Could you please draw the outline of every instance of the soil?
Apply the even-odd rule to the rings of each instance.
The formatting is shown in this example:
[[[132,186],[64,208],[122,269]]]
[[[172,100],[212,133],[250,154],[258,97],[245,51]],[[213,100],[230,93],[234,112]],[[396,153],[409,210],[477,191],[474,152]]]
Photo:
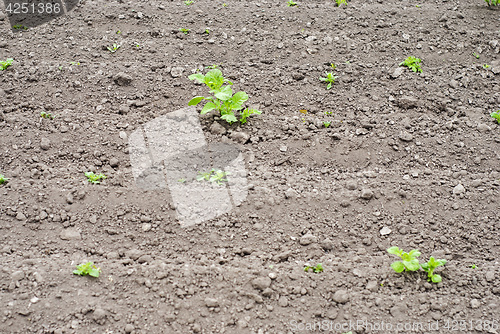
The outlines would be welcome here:
[[[0,173],[10,180],[0,187],[0,333],[346,333],[500,333],[500,202],[500,127],[489,114],[500,109],[500,10],[488,8],[484,1],[352,1],[338,8],[333,1],[299,1],[298,7],[287,7],[285,1],[220,1],[199,0],[188,6],[182,1],[83,1],[69,14],[25,31],[11,31],[4,7],[0,11],[0,60],[14,57],[14,64],[0,73]],[[249,95],[248,105],[263,111],[243,125],[229,125],[212,112],[198,118],[208,144],[226,143],[237,147],[243,155],[249,196],[229,212],[199,223],[183,227],[168,188],[145,190],[137,186],[129,154],[129,136],[156,118],[186,107],[191,97],[207,94],[207,89],[186,78],[197,70],[206,74],[210,65],[218,65],[225,76]],[[396,274],[389,265],[398,258],[385,251],[392,246],[421,250],[421,263],[433,256],[448,262],[436,270],[442,277],[442,283],[428,283],[425,271]],[[73,275],[76,264],[92,260],[102,270],[99,279]],[[422,74],[398,66],[408,55],[421,58]],[[83,173],[90,171],[108,176],[99,184],[90,184]],[[332,70],[337,79],[329,91],[319,77]],[[324,272],[304,271],[305,265],[323,264]],[[56,119],[41,119],[41,112],[51,113]],[[121,45],[115,53],[107,50],[113,43]]]

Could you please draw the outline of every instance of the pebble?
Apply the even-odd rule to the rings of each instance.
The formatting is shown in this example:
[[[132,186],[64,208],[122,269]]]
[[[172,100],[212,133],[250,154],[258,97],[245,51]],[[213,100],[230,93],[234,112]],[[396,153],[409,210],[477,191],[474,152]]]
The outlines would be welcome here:
[[[106,311],[100,308],[96,308],[93,313],[93,317],[96,321],[104,319],[106,316]]]
[[[284,296],[281,296],[278,301],[279,306],[283,307],[287,307],[289,305],[288,298]]]
[[[182,67],[173,67],[170,73],[174,78],[181,77],[184,71],[184,68]]]
[[[113,79],[117,85],[121,86],[125,86],[130,85],[133,80],[133,78],[129,75],[123,72],[120,72],[116,74]]]
[[[125,256],[133,260],[136,260],[143,255],[143,252],[137,249],[132,249],[125,252]]]
[[[50,149],[51,144],[50,140],[46,138],[42,138],[40,142],[40,147],[42,150],[46,150]]]
[[[118,159],[113,157],[112,159],[111,157],[109,164],[110,162],[110,166],[114,168],[117,167],[118,167],[119,163],[119,160]]]
[[[373,281],[369,281],[366,286],[366,289],[370,291],[375,292],[378,290],[379,285],[377,281],[371,280]]]
[[[151,230],[152,226],[152,224],[148,223],[144,223],[142,226],[142,230],[145,232],[147,232]]]
[[[367,188],[363,188],[361,192],[361,196],[360,196],[362,199],[369,200],[373,197],[374,194],[372,190]]]
[[[81,235],[79,231],[74,228],[69,228],[65,229],[61,232],[60,237],[63,240],[77,240],[81,239]]]
[[[134,331],[135,327],[131,324],[127,324],[125,327],[125,333],[132,333]]]
[[[218,307],[219,305],[219,301],[217,299],[208,297],[208,298],[205,299],[205,305],[208,307]]]
[[[124,140],[126,140],[128,137],[126,133],[127,132],[121,131],[119,133],[119,137]]]
[[[348,302],[349,300],[349,295],[347,291],[345,290],[339,290],[335,292],[332,298],[334,301],[340,304],[344,304]]]
[[[22,271],[15,271],[11,276],[12,280],[16,282],[22,280],[25,276],[24,272]]]
[[[250,137],[247,133],[241,132],[234,132],[231,134],[231,138],[236,141],[242,144],[246,143],[249,139]]]
[[[329,251],[333,249],[334,247],[333,241],[328,238],[327,238],[321,242],[321,246],[324,250]]]
[[[356,190],[357,188],[357,182],[355,181],[348,181],[346,185],[346,188],[349,190]]]
[[[285,191],[285,198],[289,199],[293,199],[297,198],[298,194],[297,193],[294,189],[290,188]]]
[[[23,213],[19,212],[18,212],[16,216],[16,219],[20,221],[26,220],[26,216]]]
[[[402,141],[407,142],[411,142],[413,139],[413,135],[405,131],[401,133],[400,132],[399,139]]]
[[[486,132],[491,130],[491,128],[487,125],[483,123],[481,123],[477,125],[477,130],[482,132]]]
[[[471,308],[476,309],[474,308],[479,308],[481,304],[479,300],[475,299],[471,299],[470,302],[470,304]]]
[[[267,277],[257,277],[259,278],[255,278],[251,283],[253,288],[260,290],[263,290],[271,286],[271,278]]]
[[[210,130],[213,134],[219,135],[222,135],[226,133],[226,129],[220,124],[217,122],[215,122],[211,125]]]
[[[458,185],[454,187],[453,192],[453,194],[458,195],[464,193],[466,191],[464,186],[462,184],[458,184]]]
[[[380,233],[382,236],[390,234],[392,231],[391,229],[385,226],[380,230]]]
[[[395,79],[401,76],[404,71],[404,68],[403,67],[399,67],[397,68],[390,74],[393,79]]]
[[[495,279],[495,273],[496,272],[491,271],[487,272],[485,277],[488,282],[493,282]]]

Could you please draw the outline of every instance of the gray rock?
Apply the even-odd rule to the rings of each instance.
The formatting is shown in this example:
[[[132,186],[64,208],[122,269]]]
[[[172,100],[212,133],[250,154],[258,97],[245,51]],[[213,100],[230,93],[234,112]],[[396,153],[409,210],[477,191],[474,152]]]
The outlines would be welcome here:
[[[404,68],[402,67],[398,67],[390,74],[391,76],[391,78],[395,79],[401,76],[404,71]]]
[[[487,124],[481,123],[477,125],[477,130],[482,132],[486,132],[491,130],[491,129]]]
[[[391,229],[385,226],[380,230],[380,234],[383,236],[390,234],[392,231]]]
[[[184,69],[183,67],[173,67],[171,70],[170,74],[175,78],[180,77],[182,76]]]
[[[372,292],[376,292],[378,289],[379,285],[377,281],[371,280],[373,281],[369,281],[366,286],[366,289]]]
[[[133,260],[136,260],[140,258],[143,254],[143,252],[137,249],[132,249],[125,252],[125,256]]]
[[[218,307],[219,305],[219,301],[217,299],[213,298],[206,298],[205,301],[205,305],[208,307]]]
[[[348,302],[349,300],[349,295],[347,291],[345,290],[339,290],[335,292],[332,298],[334,301],[340,304],[344,304]]]
[[[253,279],[251,283],[253,288],[260,290],[263,290],[270,287],[272,280],[271,282],[271,278],[267,277],[258,277],[258,278]]]
[[[324,239],[326,240],[321,241],[320,245],[324,250],[329,251],[333,249],[334,247],[333,241],[328,238]]]
[[[370,200],[373,196],[374,194],[372,190],[367,188],[363,188],[365,189],[362,189],[360,197],[363,199],[368,200]]]
[[[306,246],[317,242],[317,237],[309,233],[307,233],[301,237],[299,242],[302,246]]]
[[[218,122],[214,122],[210,127],[210,130],[213,134],[222,135],[226,133],[226,129],[220,124]]]
[[[125,327],[125,333],[131,333],[133,332],[135,328],[134,325],[130,324],[127,324]]]
[[[40,142],[40,147],[42,150],[46,150],[50,149],[51,144],[50,140],[46,138],[42,138]]]
[[[357,188],[357,182],[355,181],[348,181],[346,185],[346,188],[349,190],[356,190]]]
[[[404,131],[400,133],[399,138],[402,141],[407,142],[411,142],[413,139],[413,135],[405,131]]]
[[[25,275],[23,271],[15,271],[11,276],[12,280],[16,282],[21,280],[24,279]]]
[[[113,157],[112,159],[111,157],[109,164],[110,162],[110,166],[114,168],[117,167],[118,167],[119,163],[119,160],[118,159]]]
[[[93,317],[95,321],[100,321],[104,319],[105,319],[106,315],[106,311],[100,308],[96,308],[93,313]]]
[[[133,78],[129,75],[123,72],[118,72],[113,78],[114,82],[118,85],[121,86],[125,86],[130,85],[133,80]]]
[[[278,301],[279,306],[283,307],[287,307],[289,305],[288,298],[284,296],[281,296]]]
[[[493,282],[495,279],[495,272],[491,271],[490,271],[486,273],[485,277],[488,282]]]
[[[453,190],[453,194],[458,195],[464,193],[466,191],[465,187],[461,184],[457,184],[459,185],[455,186]]]
[[[289,199],[293,199],[297,198],[298,194],[297,193],[294,189],[290,188],[285,191],[285,198]]]
[[[74,228],[69,228],[65,229],[61,232],[60,237],[63,240],[79,240],[81,239],[81,235],[79,231]]]
[[[470,304],[471,308],[475,309],[480,307],[481,306],[481,302],[479,300],[475,299],[471,299],[470,302]]]
[[[16,216],[16,219],[20,221],[22,221],[26,220],[26,216],[21,212],[18,212]]]
[[[409,96],[403,96],[398,100],[398,104],[401,108],[408,109],[415,108],[419,106],[419,102],[417,98]]]

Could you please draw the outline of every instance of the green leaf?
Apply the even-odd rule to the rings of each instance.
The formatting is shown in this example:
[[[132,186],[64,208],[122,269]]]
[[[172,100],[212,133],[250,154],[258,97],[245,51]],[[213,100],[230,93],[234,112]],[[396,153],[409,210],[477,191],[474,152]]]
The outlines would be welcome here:
[[[327,90],[330,90],[332,86],[332,83],[329,83],[327,86]]]
[[[237,122],[237,120],[234,114],[226,114],[222,116],[221,115],[221,120],[222,119],[231,124],[235,122]]]
[[[213,102],[209,102],[207,103],[206,103],[201,112],[202,115],[207,113],[212,110],[217,108],[217,107]]]
[[[397,261],[393,263],[392,262],[391,267],[396,271],[394,272],[400,273],[404,271],[405,269],[405,267],[403,263],[399,261]]]
[[[196,97],[195,97],[189,101],[188,105],[190,106],[194,106],[198,104],[204,99],[206,98],[202,96],[198,96]]]
[[[190,80],[195,80],[201,83],[204,83],[205,77],[203,74],[199,73],[196,73],[191,75],[187,78]]]
[[[215,97],[220,100],[225,101],[229,100],[232,96],[232,90],[230,86],[225,86],[218,92],[214,94]]]
[[[388,253],[400,256],[401,252],[399,248],[397,246],[393,246],[388,249],[387,250]]]
[[[410,271],[417,271],[420,267],[419,263],[417,259],[414,259],[410,261],[403,261],[404,266]]]
[[[408,254],[411,256],[409,257],[415,258],[420,256],[421,255],[420,251],[419,251],[415,249],[411,250]]]
[[[242,109],[242,105],[247,101],[249,97],[248,96],[245,92],[241,91],[239,92],[238,92],[232,97],[231,102],[231,106],[233,110],[238,110]]]
[[[210,71],[205,75],[204,80],[205,83],[210,89],[215,90],[219,89],[223,84],[225,80],[224,79],[222,73],[219,69],[214,69]]]
[[[439,275],[436,274],[431,277],[432,282],[437,283],[441,282],[442,281],[442,277]]]
[[[422,269],[427,272],[429,271],[429,265],[426,263],[422,263],[424,264],[421,264]]]

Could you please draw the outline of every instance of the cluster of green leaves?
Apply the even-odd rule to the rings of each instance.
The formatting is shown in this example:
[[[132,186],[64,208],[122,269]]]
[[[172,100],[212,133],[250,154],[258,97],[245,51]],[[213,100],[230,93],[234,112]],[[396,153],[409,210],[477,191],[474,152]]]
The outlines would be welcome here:
[[[407,253],[395,246],[392,246],[387,251],[391,254],[399,256],[403,261],[396,261],[391,264],[391,267],[398,273],[405,271],[418,271],[421,267],[424,271],[428,273],[428,280],[438,284],[442,279],[440,275],[434,274],[434,271],[437,267],[442,266],[446,263],[446,260],[437,260],[431,257],[427,263],[420,264],[417,258],[421,255],[420,251],[414,249]]]
[[[403,61],[403,62],[398,65],[401,66],[405,66],[409,68],[414,72],[422,72],[422,70],[420,66],[421,60],[421,59],[411,56],[410,56]]]
[[[4,61],[0,61],[0,71],[2,71],[6,69],[10,66],[12,65],[13,61],[13,59],[11,58],[9,58]]]
[[[480,55],[474,52],[473,55],[475,57],[478,59],[480,58]]]
[[[199,181],[206,181],[214,183],[214,182],[220,185],[221,184],[228,181],[228,180],[224,178],[232,173],[228,172],[227,172],[213,168],[213,169],[205,173],[202,172],[198,172],[199,175],[195,178]]]
[[[498,121],[497,122],[500,124],[500,110],[499,110],[495,112],[493,112],[489,115]]]
[[[40,115],[41,117],[45,119],[50,119],[52,120],[56,117],[54,116],[50,113],[45,112],[41,112]]]
[[[485,0],[485,1],[488,5],[489,6],[495,6],[500,5],[500,0]]]
[[[243,105],[248,99],[248,95],[242,91],[233,94],[231,87],[232,83],[228,80],[224,78],[221,71],[217,69],[212,69],[205,75],[198,73],[189,76],[189,80],[196,80],[197,82],[204,83],[210,89],[210,93],[214,95],[213,97],[209,97],[197,96],[190,100],[188,104],[190,106],[194,106],[198,104],[203,100],[208,100],[201,112],[201,114],[205,114],[213,110],[219,111],[221,118],[230,124],[238,121],[235,115],[235,111],[240,111],[240,123],[242,124],[246,123],[249,116],[253,114],[261,114],[261,112],[255,109],[246,109],[242,111]]]
[[[188,34],[190,30],[185,28],[180,28],[179,31],[187,35]]]
[[[434,274],[434,271],[437,267],[442,266],[447,262],[443,259],[439,260],[434,259],[434,257],[430,257],[429,261],[426,263],[421,264],[422,269],[428,273],[428,280],[434,282],[434,283],[438,283],[442,281],[442,277],[438,274]]]
[[[289,7],[293,7],[298,5],[297,3],[292,0],[290,0],[287,2],[287,6]]]
[[[0,185],[1,185],[7,182],[9,179],[4,176],[5,175],[0,174]]]
[[[108,178],[103,174],[101,173],[97,175],[92,172],[85,172],[85,175],[88,179],[88,181],[94,184],[99,184],[100,182],[100,180]]]
[[[305,272],[308,272],[312,269],[314,273],[320,273],[324,271],[323,267],[321,263],[316,264],[318,265],[312,266],[306,266],[304,269]]]
[[[87,262],[79,265],[77,265],[77,269],[73,271],[73,274],[84,276],[88,275],[94,277],[99,277],[101,271],[100,268],[96,267],[93,262]]]
[[[343,4],[347,5],[347,0],[335,0],[336,3],[338,7],[340,7],[342,3]]]
[[[29,28],[25,26],[18,24],[16,25],[15,26],[14,24],[13,29],[20,30],[28,30]]]
[[[115,43],[111,46],[106,48],[112,53],[114,53],[122,46],[120,45]]]
[[[331,125],[331,121],[323,121],[323,124],[325,128],[327,128]]]
[[[188,6],[194,3],[195,2],[191,0],[188,0],[184,1],[184,3],[187,7]]]
[[[336,79],[333,72],[325,72],[326,76],[327,77],[320,77],[319,80],[321,81],[328,82],[327,89],[327,90],[331,89],[332,86]]]

